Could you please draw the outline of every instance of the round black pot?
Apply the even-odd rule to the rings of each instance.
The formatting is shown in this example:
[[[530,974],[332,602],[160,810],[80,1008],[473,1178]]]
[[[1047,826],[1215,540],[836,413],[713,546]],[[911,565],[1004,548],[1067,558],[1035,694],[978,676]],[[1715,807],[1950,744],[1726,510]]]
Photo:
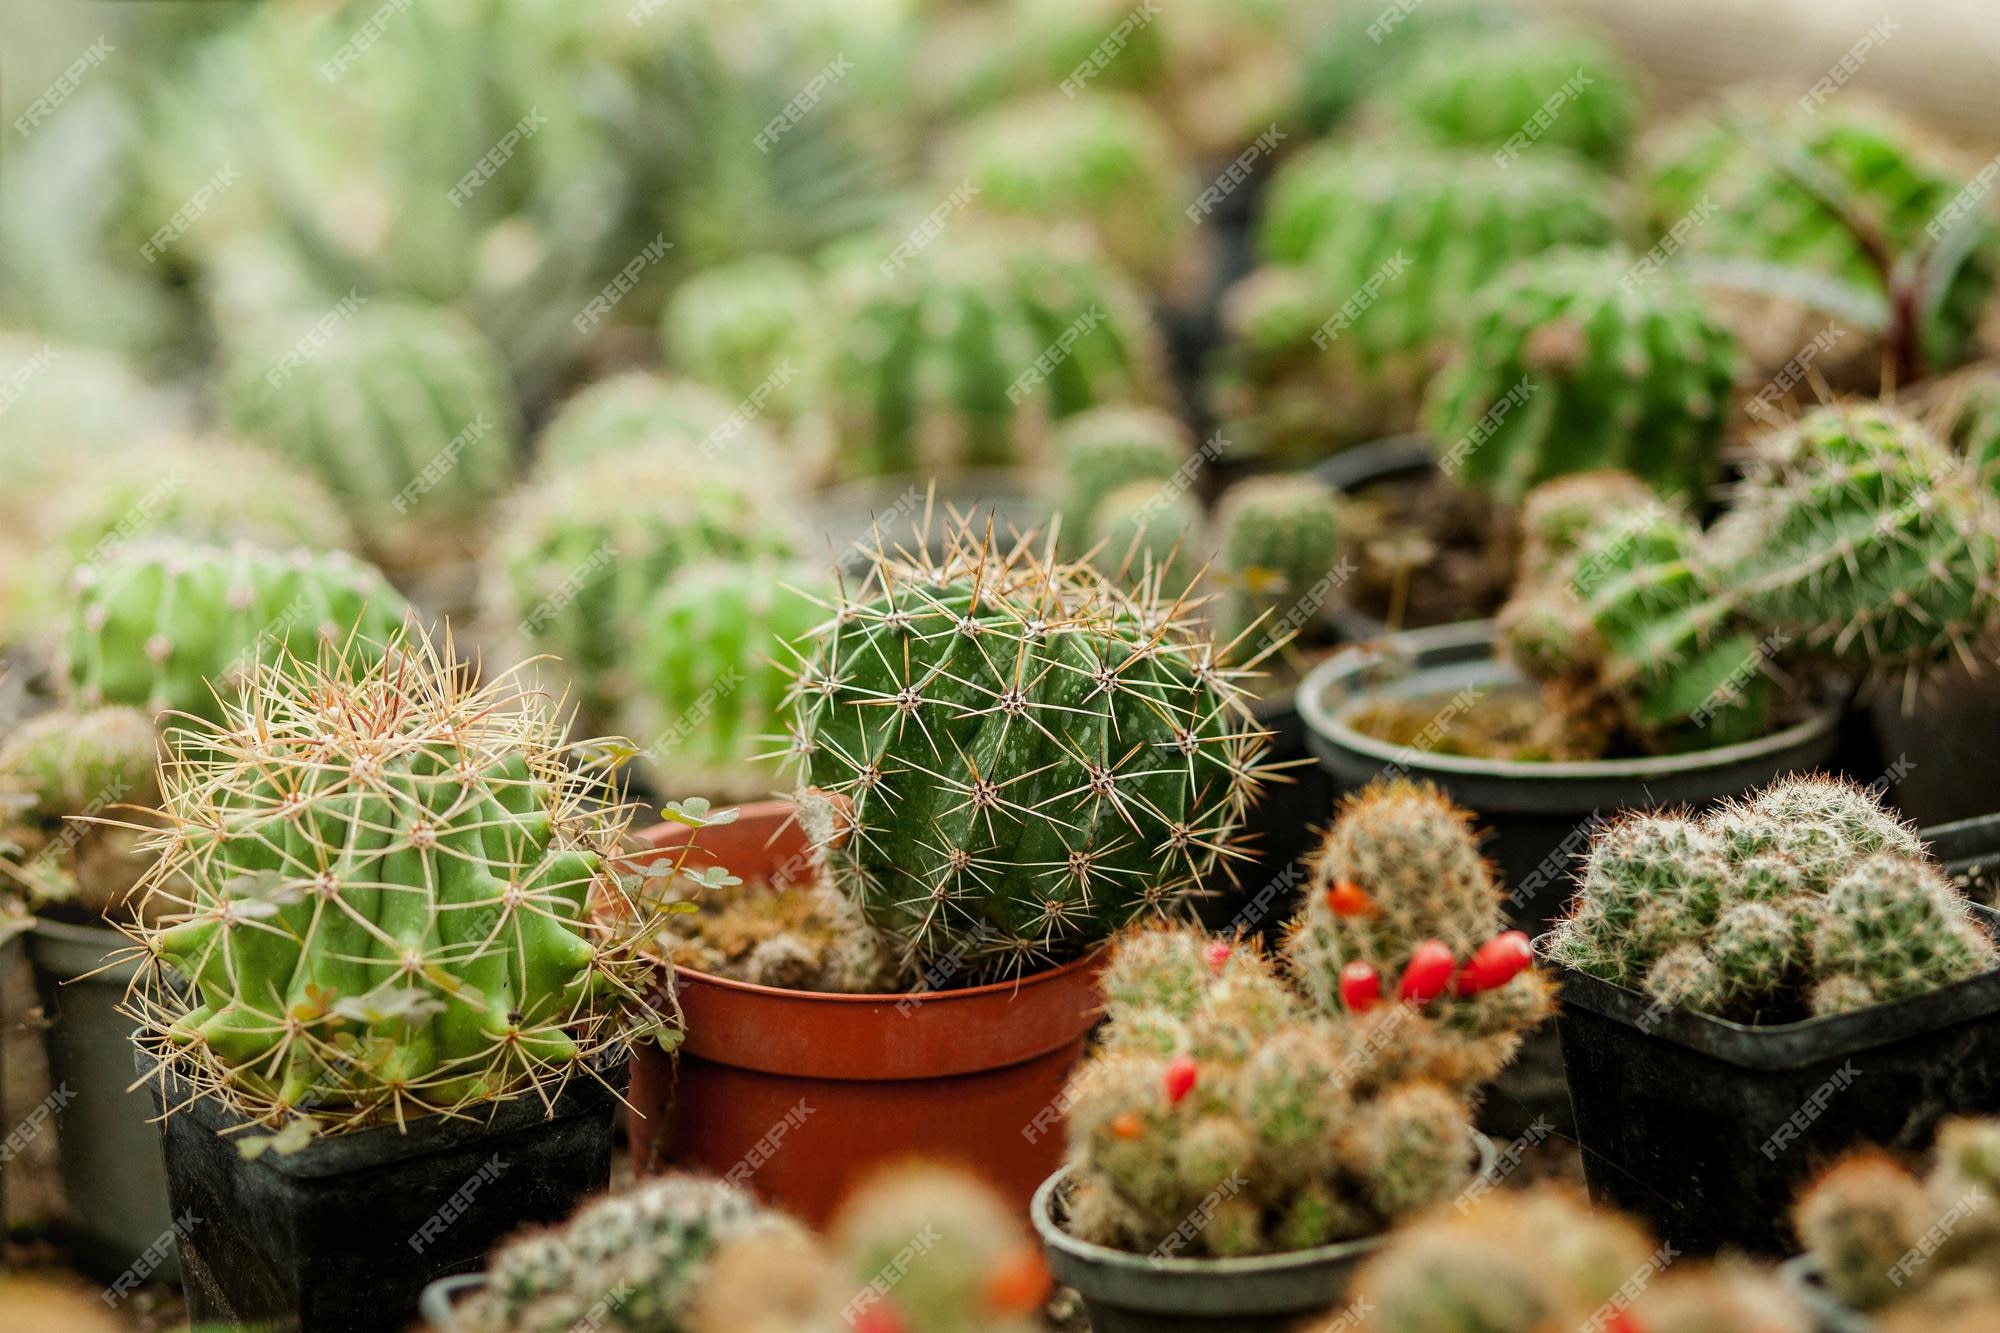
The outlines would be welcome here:
[[[1064,1230],[1063,1217],[1069,1167],[1046,1179],[1033,1198],[1031,1214],[1054,1278],[1079,1292],[1093,1333],[1281,1333],[1298,1328],[1305,1317],[1333,1313],[1344,1301],[1353,1271],[1387,1239],[1378,1235],[1297,1252],[1232,1259],[1157,1258],[1080,1241]],[[1477,1177],[1491,1177],[1497,1160],[1493,1142],[1476,1134]]]
[[[160,1127],[173,1223],[162,1240],[178,1240],[191,1321],[262,1325],[314,1333],[390,1333],[410,1325],[425,1287],[439,1277],[480,1269],[497,1241],[526,1224],[558,1221],[609,1183],[615,1093],[590,1076],[572,1077],[550,1105],[529,1094],[462,1117],[432,1116],[318,1139],[294,1155],[268,1151],[246,1160],[236,1147],[244,1121],[140,1053],[138,1063],[159,1109],[173,1108]],[[602,1073],[612,1087],[622,1089],[627,1071],[623,1063]]]

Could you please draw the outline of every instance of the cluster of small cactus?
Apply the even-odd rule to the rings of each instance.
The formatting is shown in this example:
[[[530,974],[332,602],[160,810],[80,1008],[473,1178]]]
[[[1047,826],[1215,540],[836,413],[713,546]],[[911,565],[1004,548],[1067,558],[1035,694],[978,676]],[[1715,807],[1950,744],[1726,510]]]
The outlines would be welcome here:
[[[2000,1313],[2000,1158],[2000,1121],[1957,1117],[1939,1125],[1928,1169],[1920,1176],[1881,1148],[1857,1149],[1836,1162],[1801,1192],[1793,1211],[1794,1228],[1804,1249],[1814,1258],[1827,1288],[1851,1309],[1876,1317],[1884,1329],[1958,1328],[1952,1318],[1965,1318],[1964,1328],[1985,1327],[1968,1315]]]
[[[385,560],[411,560],[466,536],[514,476],[517,426],[511,391],[496,353],[475,330],[449,311],[384,297],[354,299],[290,330],[295,340],[264,338],[235,349],[222,391],[233,430],[303,467],[338,496],[358,534]]]
[[[1557,1187],[1541,1186],[1518,1192],[1493,1192],[1459,1211],[1442,1211],[1399,1231],[1356,1272],[1351,1289],[1358,1307],[1367,1310],[1365,1326],[1386,1333],[1533,1333],[1556,1328],[1619,1329],[1639,1333],[1811,1333],[1816,1326],[1809,1312],[1773,1274],[1737,1260],[1675,1264],[1680,1252],[1662,1245],[1621,1215],[1594,1213],[1582,1200]]]
[[[1840,779],[1792,777],[1704,816],[1644,813],[1625,816],[1597,833],[1581,874],[1579,891],[1554,943],[1553,956],[1571,967],[1644,991],[1664,1005],[1763,1023],[1834,1015],[1939,989],[2000,965],[2000,950],[1970,914],[1967,902],[1910,831],[1884,810],[1876,794]]]
[[[1049,423],[1100,403],[1153,400],[1161,394],[1163,354],[1146,308],[1117,271],[1088,247],[1075,247],[1053,233],[1014,230],[960,220],[945,234],[929,237],[921,224],[875,267],[854,273],[858,288],[834,333],[828,393],[840,469],[855,476],[919,469],[1033,464],[1045,455]]]
[[[483,684],[463,673],[447,644],[398,637],[369,651],[327,646],[315,660],[261,666],[220,719],[168,731],[154,863],[141,889],[156,919],[130,928],[147,961],[130,995],[142,1045],[161,1063],[253,1118],[277,1124],[314,1111],[349,1125],[541,1092],[592,1070],[662,1023],[642,997],[652,967],[633,945],[652,928],[609,869],[629,816],[602,770],[581,764],[593,743],[568,741],[549,700],[503,676]]]
[[[716,266],[687,278],[665,305],[661,323],[661,345],[668,359],[695,379],[736,401],[753,400],[776,420],[789,421],[800,415],[818,392],[821,357],[820,326],[826,315],[820,281],[809,263],[786,255],[760,254]],[[698,438],[717,423],[707,423],[696,434]]]
[[[1732,334],[1709,313],[1698,291],[1671,272],[1636,281],[1629,257],[1619,250],[1557,250],[1514,266],[1480,294],[1454,344],[1454,359],[1430,385],[1424,407],[1425,422],[1449,475],[1514,504],[1534,485],[1566,473],[1620,467],[1689,502],[1701,502],[1712,482],[1737,370],[1737,352]]]
[[[118,547],[100,562],[78,568],[63,646],[63,674],[77,697],[86,705],[123,704],[219,720],[241,680],[263,665],[291,656],[312,656],[316,641],[378,643],[400,628],[409,609],[377,570],[343,553],[280,552],[240,543],[230,546],[163,540]]]
[[[827,856],[832,878],[917,973],[948,957],[956,979],[1016,974],[1078,956],[1123,925],[1166,914],[1234,857],[1245,811],[1262,783],[1265,734],[1251,721],[1241,690],[1190,620],[1191,608],[1148,587],[1128,592],[1084,566],[1047,560],[1028,536],[1002,546],[968,524],[950,530],[941,556],[877,548],[862,587],[838,596],[791,688],[788,725],[808,829]]]
[[[1341,517],[1334,490],[1310,474],[1277,474],[1241,480],[1224,493],[1217,505],[1218,574],[1225,583],[1221,638],[1232,639],[1248,632],[1256,642],[1237,645],[1238,656],[1250,657],[1310,624],[1334,598],[1340,581]]]

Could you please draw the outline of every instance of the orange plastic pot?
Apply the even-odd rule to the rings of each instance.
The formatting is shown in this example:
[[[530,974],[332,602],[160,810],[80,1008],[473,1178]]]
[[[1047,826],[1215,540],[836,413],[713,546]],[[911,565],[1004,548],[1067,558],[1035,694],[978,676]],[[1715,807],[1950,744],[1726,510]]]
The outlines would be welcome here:
[[[1061,1163],[1064,1147],[1062,1090],[1100,1010],[1096,955],[1021,980],[967,989],[899,995],[852,995],[791,991],[749,984],[682,968],[674,981],[687,1029],[677,1060],[653,1048],[635,1056],[629,1093],[632,1158],[640,1175],[681,1167],[733,1179],[813,1224],[826,1221],[847,1191],[878,1165],[915,1155],[962,1164],[991,1183],[1026,1214],[1036,1188]],[[724,866],[752,891],[809,874],[808,844],[788,801],[746,805],[735,823],[701,830],[687,864]],[[657,851],[681,848],[692,830],[664,824],[641,835]]]

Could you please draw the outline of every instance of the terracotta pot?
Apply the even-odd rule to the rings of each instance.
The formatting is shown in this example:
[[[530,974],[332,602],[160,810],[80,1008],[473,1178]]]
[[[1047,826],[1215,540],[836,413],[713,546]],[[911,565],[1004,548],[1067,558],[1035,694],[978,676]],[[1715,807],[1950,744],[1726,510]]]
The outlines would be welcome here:
[[[688,1030],[677,1060],[653,1048],[635,1057],[630,1093],[632,1159],[641,1175],[682,1167],[731,1178],[814,1224],[825,1222],[849,1188],[883,1162],[913,1156],[959,1162],[987,1180],[1026,1214],[1035,1189],[1060,1163],[1064,1149],[1061,1092],[1100,1010],[1097,955],[1019,980],[967,989],[900,995],[851,995],[781,990],[680,968],[675,985]],[[724,865],[753,891],[810,874],[809,848],[788,801],[744,806],[736,823],[701,830],[690,866]],[[665,824],[641,835],[655,849],[679,848],[692,830]]]

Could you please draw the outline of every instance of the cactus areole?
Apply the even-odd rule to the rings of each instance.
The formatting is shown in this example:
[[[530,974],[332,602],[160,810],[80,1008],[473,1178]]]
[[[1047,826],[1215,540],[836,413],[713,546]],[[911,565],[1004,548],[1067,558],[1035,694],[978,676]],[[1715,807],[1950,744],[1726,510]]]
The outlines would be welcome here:
[[[1054,563],[1022,539],[1002,548],[961,526],[937,559],[877,551],[872,570],[856,596],[842,596],[812,642],[789,701],[794,763],[803,780],[802,811],[837,883],[916,968],[956,985],[1009,976],[1080,955],[1130,921],[1168,914],[1214,870],[1233,859],[1246,806],[1264,778],[1265,734],[1252,723],[1241,691],[1189,619],[1190,604],[1161,596],[1157,577],[1122,591],[1080,565]],[[826,794],[846,798],[836,822]]]

